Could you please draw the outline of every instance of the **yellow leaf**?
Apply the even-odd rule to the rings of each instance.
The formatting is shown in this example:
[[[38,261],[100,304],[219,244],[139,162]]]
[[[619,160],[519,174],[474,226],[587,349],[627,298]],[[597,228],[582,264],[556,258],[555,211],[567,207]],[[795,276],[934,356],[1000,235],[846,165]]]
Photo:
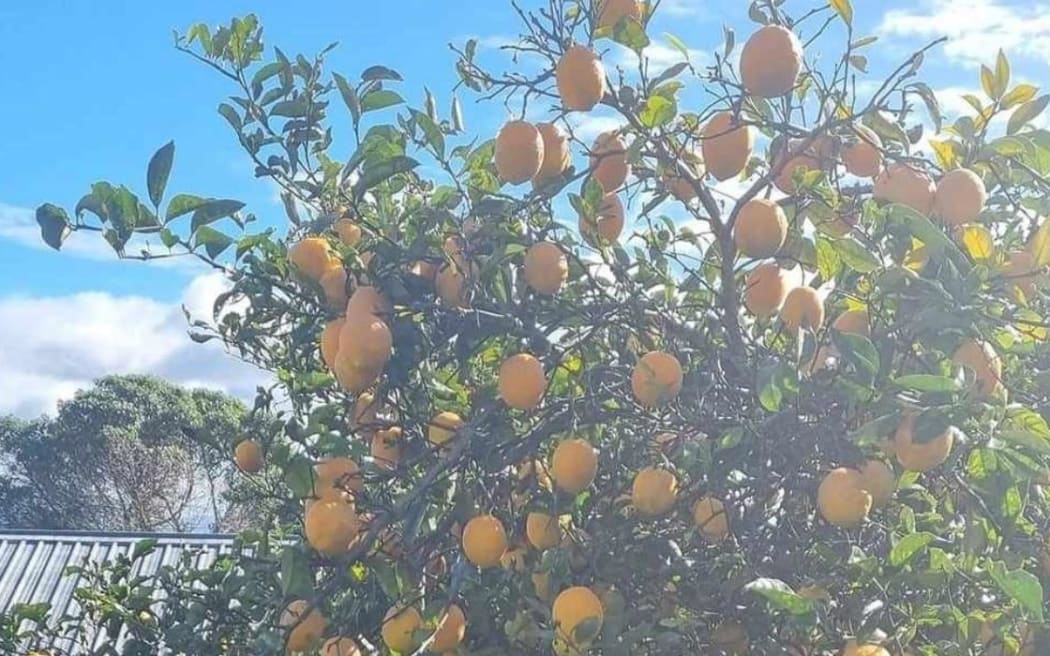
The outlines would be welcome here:
[[[1031,237],[1027,246],[1029,253],[1033,256],[1034,263],[1037,268],[1050,265],[1050,221],[1044,220],[1039,227]]]
[[[1037,313],[1030,309],[1022,308],[1016,314],[1018,320],[1015,325],[1017,329],[1022,335],[1035,341],[1046,341],[1048,337],[1048,330],[1045,325],[1043,318]]]
[[[1038,92],[1038,88],[1029,84],[1019,84],[1005,95],[1001,102],[1003,109],[1008,109],[1020,104],[1031,101],[1035,97]]]
[[[968,254],[975,260],[980,262],[991,258],[994,253],[994,247],[993,238],[989,230],[983,226],[979,225],[969,225],[964,228],[962,238],[963,244]]]
[[[853,16],[853,11],[850,0],[829,0],[829,4],[840,16],[847,25],[851,25]]]
[[[931,139],[928,141],[933,149],[939,165],[942,170],[947,171],[956,168],[957,159],[953,143],[949,141],[939,141]]]

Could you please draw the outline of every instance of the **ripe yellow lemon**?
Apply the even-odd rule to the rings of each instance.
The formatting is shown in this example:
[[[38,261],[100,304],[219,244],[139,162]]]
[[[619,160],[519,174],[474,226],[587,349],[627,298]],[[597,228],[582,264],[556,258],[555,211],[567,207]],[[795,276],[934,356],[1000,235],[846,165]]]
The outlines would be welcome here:
[[[510,571],[521,572],[525,570],[527,559],[527,552],[525,548],[520,546],[510,548],[505,552],[501,558],[500,563],[503,568]]]
[[[774,168],[778,170],[773,183],[779,191],[789,195],[796,193],[796,176],[803,176],[809,171],[821,170],[821,165],[818,159],[808,154],[798,154],[785,161],[781,156],[774,161]],[[788,145],[789,149],[793,147]]]
[[[327,322],[321,334],[320,343],[320,350],[323,363],[330,369],[334,369],[339,346],[339,338],[344,320],[342,317],[334,320]]]
[[[555,73],[557,86],[563,107],[568,110],[577,111],[589,111],[600,102],[606,92],[606,81],[603,67],[599,56],[591,49],[584,46],[574,45],[567,49],[558,62]]]
[[[744,303],[748,310],[758,318],[768,318],[781,308],[788,293],[789,287],[789,282],[785,271],[771,261],[759,265],[748,274],[744,294]]]
[[[787,330],[793,334],[797,334],[800,329],[816,333],[823,326],[825,312],[823,302],[817,290],[810,287],[796,287],[787,294],[780,312],[780,316]]]
[[[872,644],[868,644],[858,645],[857,641],[850,639],[842,649],[842,656],[890,656],[890,653],[884,648],[878,645]]]
[[[858,335],[866,337],[870,337],[870,327],[867,311],[859,309],[845,311],[838,316],[832,324],[832,328],[842,333]]]
[[[457,430],[464,424],[464,420],[456,413],[449,411],[443,411],[434,416],[431,420],[428,426],[427,436],[430,443],[435,446],[442,446],[446,444],[454,437]]]
[[[677,397],[682,388],[684,376],[681,365],[674,355],[660,351],[651,351],[640,358],[632,371],[631,384],[632,391],[637,401],[644,406],[653,407],[667,403]]]
[[[702,155],[708,172],[718,180],[723,181],[739,175],[745,168],[750,158],[754,144],[754,129],[750,126],[744,125],[729,112],[720,112],[712,117],[702,130]]]
[[[568,138],[560,127],[552,123],[537,123],[536,128],[540,134],[543,141],[543,160],[539,170],[532,180],[535,186],[541,186],[545,183],[559,176],[568,169],[571,163],[571,152]]]
[[[320,553],[330,556],[336,556],[346,552],[350,544],[358,534],[359,528],[358,519],[353,504],[340,499],[329,498],[319,500],[309,506],[305,518],[305,535],[310,546]]]
[[[624,185],[631,170],[627,157],[627,145],[624,139],[615,131],[601,133],[596,139],[590,151],[590,168],[591,174],[599,183],[606,192],[614,192]]]
[[[786,239],[788,227],[786,215],[778,203],[765,199],[752,199],[745,203],[738,212],[734,229],[734,240],[738,250],[749,257],[758,259],[772,256],[780,249]]]
[[[358,644],[352,637],[342,637],[332,637],[325,642],[321,650],[321,656],[364,656]]]
[[[608,193],[603,197],[602,204],[596,217],[590,218],[580,214],[579,219],[579,232],[586,243],[594,247],[614,244],[618,239],[623,229],[625,221],[625,210],[618,196],[614,193]]]
[[[371,445],[371,454],[377,467],[387,470],[391,470],[397,467],[401,457],[402,431],[400,427],[389,427],[391,428],[377,430],[373,435]]]
[[[846,169],[850,174],[860,177],[873,178],[877,176],[881,170],[883,158],[882,153],[882,143],[877,134],[865,126],[859,125],[854,127],[855,137],[843,150],[843,162]]]
[[[523,410],[532,409],[539,404],[546,390],[547,382],[543,367],[539,360],[530,354],[523,353],[511,356],[504,360],[500,367],[498,377],[498,391],[501,398],[509,407]]]
[[[551,616],[556,635],[575,645],[582,645],[591,642],[600,632],[604,617],[604,610],[600,600],[588,587],[574,586],[559,593],[553,604]]]
[[[289,632],[285,643],[288,651],[309,651],[317,646],[328,626],[328,621],[314,603],[302,599],[296,599],[289,603],[282,613],[278,625]]]
[[[499,566],[501,558],[508,548],[507,536],[503,525],[499,519],[491,515],[480,515],[471,519],[464,528],[462,536],[462,548],[467,560],[482,569]]]
[[[264,459],[262,450],[258,443],[251,439],[244,439],[235,446],[234,457],[235,463],[239,470],[246,473],[257,473],[264,467]]]
[[[817,499],[819,511],[826,521],[837,526],[849,528],[859,526],[867,516],[872,506],[872,496],[863,486],[863,478],[858,470],[846,468],[837,468],[829,472],[822,481],[818,489]]]
[[[725,539],[729,532],[729,519],[722,502],[714,497],[704,497],[695,503],[693,509],[693,516],[695,524],[705,538],[713,542],[719,542]]]
[[[347,494],[352,495],[362,492],[364,488],[364,482],[358,465],[353,459],[346,457],[335,457],[319,460],[314,469],[314,495],[320,499],[337,498],[344,498]]]
[[[543,551],[557,546],[561,543],[563,535],[558,518],[539,512],[530,512],[526,519],[526,536],[530,545],[539,551]]]
[[[381,629],[381,634],[383,641],[389,649],[405,654],[411,653],[417,646],[415,633],[423,627],[423,619],[419,611],[413,606],[399,608],[395,606],[387,611]]]
[[[348,276],[347,272],[341,263],[334,262],[332,266],[322,274],[319,283],[322,289],[328,308],[333,311],[340,311],[346,306],[349,297],[347,292]]]
[[[667,470],[649,467],[637,472],[632,487],[632,504],[639,513],[646,516],[656,516],[663,515],[671,509],[677,497],[678,482],[674,474]]]
[[[703,158],[702,150],[698,144],[693,143],[678,148],[675,152],[676,162],[662,173],[661,178],[662,184],[673,197],[685,204],[697,197],[697,188],[691,180],[702,181],[707,171]]]
[[[982,397],[987,397],[998,391],[1002,386],[1002,362],[995,350],[989,343],[972,339],[967,339],[957,348],[952,357],[953,362],[958,366],[963,366],[973,371],[977,382],[977,392]]]
[[[597,26],[601,29],[613,29],[623,18],[629,18],[641,22],[643,13],[641,3],[636,0],[595,0],[594,8],[597,19]]]
[[[880,173],[874,184],[873,197],[877,200],[905,205],[924,215],[928,215],[933,211],[935,188],[932,179],[925,173],[903,163],[893,163]]]
[[[983,180],[972,170],[961,168],[947,172],[937,184],[933,207],[934,215],[948,225],[956,226],[977,221],[987,200],[987,193]]]
[[[356,288],[346,305],[346,315],[348,319],[361,317],[374,316],[381,318],[387,318],[392,312],[392,307],[388,299],[375,286],[361,285]]]
[[[393,336],[387,324],[381,319],[373,315],[362,316],[357,315],[347,317],[340,329],[338,353],[337,359],[345,359],[354,367],[371,370],[382,369],[390,358],[393,350]]]
[[[598,452],[588,441],[578,438],[563,440],[555,449],[552,458],[550,471],[556,486],[560,489],[570,494],[577,494],[591,485],[596,475],[598,464]]]
[[[319,281],[321,277],[331,266],[335,260],[328,243],[326,239],[318,237],[308,237],[291,246],[288,251],[288,258],[294,269],[303,276],[314,281]]]
[[[520,184],[530,180],[539,173],[544,160],[544,141],[538,129],[529,122],[518,120],[506,123],[496,137],[494,161],[497,172],[501,179],[512,184]]]
[[[938,466],[948,459],[954,442],[954,430],[950,427],[941,434],[924,443],[915,441],[914,436],[917,415],[909,414],[903,417],[894,436],[894,450],[899,463],[907,470],[911,471],[924,472]]]
[[[889,466],[880,460],[874,459],[869,459],[859,469],[862,480],[862,486],[872,496],[873,508],[879,508],[885,505],[893,496],[896,486],[896,479],[892,470]]]
[[[765,98],[777,97],[787,94],[794,88],[801,70],[802,60],[802,45],[793,32],[779,25],[766,25],[758,30],[749,37],[741,53],[740,64],[740,72],[743,85],[752,95]]]
[[[527,251],[524,260],[524,276],[527,284],[538,294],[551,295],[556,294],[568,278],[569,265],[566,254],[556,243],[545,241],[534,243]]]
[[[360,367],[354,360],[339,353],[336,357],[335,365],[333,372],[341,387],[350,394],[359,394],[373,386],[382,372],[382,368]]]
[[[441,654],[451,653],[461,644],[465,637],[467,624],[465,614],[457,604],[450,604],[439,622],[432,641],[429,646],[429,651]]]
[[[361,229],[355,222],[348,218],[342,218],[333,223],[333,229],[339,237],[343,244],[352,247],[356,247],[361,240],[363,234]]]
[[[452,308],[466,309],[470,305],[470,285],[477,277],[478,271],[476,263],[470,262],[463,266],[454,263],[443,265],[438,271],[435,282],[437,294],[443,305]]]

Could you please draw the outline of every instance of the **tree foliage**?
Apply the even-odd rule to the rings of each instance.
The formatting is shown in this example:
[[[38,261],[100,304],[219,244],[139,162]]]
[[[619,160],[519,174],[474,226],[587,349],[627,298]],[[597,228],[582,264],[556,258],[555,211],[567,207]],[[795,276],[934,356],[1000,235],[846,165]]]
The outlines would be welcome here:
[[[1048,458],[1045,269],[1049,262],[1050,134],[1031,125],[1048,102],[1029,84],[1013,84],[1005,54],[979,73],[984,97],[967,97],[972,113],[948,118],[919,74],[936,41],[880,76],[869,75],[865,53],[877,38],[854,33],[851,3],[753,2],[748,13],[767,44],[738,47],[731,29],[712,66],[694,64],[680,38],[664,35],[683,60],[661,71],[646,56],[655,1],[608,23],[588,2],[551,0],[518,10],[524,33],[508,48],[520,65],[510,73],[494,73],[474,40],[454,48],[460,80],[447,113],[429,91],[420,109],[405,104],[399,72],[373,65],[356,77],[328,72],[324,56],[266,54],[257,20],[249,15],[216,30],[196,24],[176,45],[229,80],[234,94],[218,107],[257,170],[282,188],[288,231],[259,229],[240,201],[167,192],[174,147],[159,149],[148,168],[145,198],[112,183],[95,183],[72,214],[49,203],[37,210],[44,240],[57,248],[70,231],[97,230],[125,258],[192,256],[229,273],[234,287],[218,301],[214,321],[193,324],[196,340],[219,339],[239,355],[275,373],[290,404],[277,410],[265,394],[255,404],[280,418],[254,435],[269,465],[257,483],[286,501],[268,529],[241,536],[253,555],[221,560],[220,595],[185,615],[180,596],[165,604],[174,619],[143,638],[194,653],[170,633],[191,621],[214,653],[274,653],[318,627],[305,613],[280,627],[282,609],[299,599],[328,619],[323,637],[345,636],[367,648],[425,649],[450,603],[465,610],[468,634],[459,654],[837,653],[855,641],[913,654],[1033,653],[1046,610],[1040,565],[1046,559]],[[537,148],[514,126],[515,147],[468,135],[460,95],[502,101],[514,114],[558,123],[578,155],[596,155],[572,130],[580,114],[564,111],[562,97],[586,107],[586,93],[555,68],[572,44],[594,44],[606,75],[601,108],[617,118],[630,174],[623,189],[603,189],[602,156],[582,160],[532,188],[503,185],[515,161]],[[319,349],[322,332],[360,286],[373,286],[391,305],[362,326],[394,344],[372,390],[377,420],[357,421],[346,368],[329,371]],[[363,468],[351,502],[362,532],[345,553],[325,554],[303,526],[304,507],[318,508],[315,463],[348,456]],[[568,437],[582,438],[598,452],[597,477],[572,494],[551,486],[542,463]],[[528,410],[509,410],[496,384],[503,361],[522,352],[540,360],[547,383],[541,404]],[[478,516],[495,517],[510,538],[502,567],[479,569],[463,556],[460,531]],[[785,220],[761,266],[741,253],[742,229],[749,200],[775,201]],[[566,254],[568,282],[553,296],[532,293],[522,272],[530,246],[550,241]],[[306,252],[332,248],[345,282],[334,288],[309,279]],[[640,358],[649,351],[667,352],[684,370],[660,369],[664,387],[648,395]],[[398,462],[389,467],[372,456],[373,432],[390,424],[400,429]],[[732,144],[717,169],[713,151],[744,126],[758,134],[753,152]],[[450,411],[466,419],[448,443],[433,439],[433,417]],[[763,74],[790,66],[794,47],[805,55],[782,96]],[[606,190],[627,203],[632,218],[624,235],[606,234],[615,205]],[[485,518],[485,549],[468,549],[475,564],[500,551],[499,531]],[[531,535],[529,512],[558,517],[561,529]],[[570,622],[553,598],[567,589],[580,616]],[[817,307],[802,294],[783,299],[790,285],[816,289]],[[614,67],[623,48],[638,53],[638,67]],[[602,617],[589,610],[583,587],[600,596]],[[720,186],[697,165],[696,147],[715,177],[735,180]],[[361,231],[358,239],[336,234],[343,218]],[[232,596],[248,616],[227,616],[224,603]],[[164,245],[139,254],[127,252],[146,238]],[[857,146],[875,160],[874,171],[855,160]]]
[[[60,402],[56,416],[23,421],[7,417],[0,426],[0,452],[4,453],[6,475],[0,486],[0,524],[14,528],[161,531],[217,530],[225,525],[229,509],[226,494],[233,473],[228,453],[238,436],[246,413],[242,403],[224,394],[201,389],[187,390],[152,377],[133,375],[103,377],[90,389],[78,391],[72,399]]]

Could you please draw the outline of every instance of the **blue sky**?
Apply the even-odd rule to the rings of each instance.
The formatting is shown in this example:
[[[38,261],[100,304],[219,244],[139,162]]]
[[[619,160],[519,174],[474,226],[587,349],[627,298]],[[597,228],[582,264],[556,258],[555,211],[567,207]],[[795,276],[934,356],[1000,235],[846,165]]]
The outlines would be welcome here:
[[[226,124],[214,109],[230,90],[221,78],[173,50],[171,32],[199,21],[215,24],[254,11],[266,27],[267,42],[289,52],[311,53],[333,40],[342,44],[330,57],[330,67],[352,77],[373,63],[398,68],[406,78],[402,92],[417,103],[425,83],[446,107],[455,78],[448,44],[476,36],[489,50],[517,34],[516,17],[503,0],[402,0],[374,3],[349,0],[311,2],[307,11],[300,4],[272,0],[145,3],[131,0],[43,0],[0,3],[0,70],[4,71],[6,101],[0,104],[0,123],[6,127],[0,164],[0,360],[0,410],[28,416],[52,409],[55,401],[102,374],[123,371],[145,371],[248,395],[261,376],[233,362],[216,363],[206,349],[187,343],[179,303],[203,311],[223,285],[219,277],[189,266],[150,266],[117,262],[94,235],[75,236],[61,255],[45,249],[36,241],[31,209],[48,200],[70,208],[94,180],[108,179],[142,189],[146,161],[158,146],[174,138],[178,150],[169,193],[181,191],[241,199],[260,217],[278,219],[282,214],[271,187],[255,179]],[[873,75],[891,68],[914,47],[943,33],[954,40],[929,59],[924,78],[941,91],[949,115],[960,110],[959,93],[976,88],[976,63],[990,62],[1001,45],[1012,55],[1015,76],[1040,85],[1050,53],[1050,8],[1000,0],[921,0],[917,2],[854,0],[856,33],[880,32],[884,38],[869,51]],[[695,49],[700,60],[721,46],[723,22],[734,26],[741,43],[749,31],[744,0],[666,0],[650,33],[655,40],[650,57],[669,63],[676,56],[660,36],[671,31]],[[477,106],[465,96],[468,129],[482,135],[492,133],[505,114],[499,105]],[[821,0],[787,0],[788,11],[815,6]],[[335,128],[346,128],[347,121],[336,114]]]

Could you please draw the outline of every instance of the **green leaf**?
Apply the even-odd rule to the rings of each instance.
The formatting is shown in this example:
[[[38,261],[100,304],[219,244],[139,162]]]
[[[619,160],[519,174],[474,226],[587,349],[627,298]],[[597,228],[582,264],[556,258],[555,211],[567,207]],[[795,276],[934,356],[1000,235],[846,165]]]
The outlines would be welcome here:
[[[170,230],[164,227],[159,234],[159,238],[164,246],[170,249],[178,243],[178,237]]]
[[[463,117],[461,104],[458,96],[453,96],[451,111],[451,120],[452,130],[457,133],[465,131],[465,125]]]
[[[210,199],[196,209],[191,222],[191,232],[195,232],[202,226],[207,225],[221,218],[228,217],[241,210],[246,205],[240,201],[225,199]]]
[[[286,100],[276,103],[270,110],[270,115],[288,118],[303,118],[307,116],[310,106],[305,98],[298,98],[294,100]]]
[[[218,111],[234,129],[236,131],[240,132],[243,127],[240,115],[237,112],[232,106],[226,103],[221,103],[218,108]]]
[[[153,553],[158,543],[158,539],[150,538],[137,541],[133,547],[132,558],[134,560],[146,555]]]
[[[284,474],[284,481],[296,498],[306,498],[312,496],[314,492],[314,472],[312,464],[309,460],[299,457],[291,460],[285,469]]]
[[[994,97],[998,99],[1002,97],[1008,87],[1010,79],[1010,67],[1009,62],[1001,47],[998,52],[994,77],[995,89],[996,94]]]
[[[203,245],[210,258],[214,259],[234,243],[233,239],[226,235],[208,226],[201,226],[194,234],[194,238],[195,248]]]
[[[660,95],[653,95],[648,98],[644,106],[639,113],[639,119],[645,127],[652,128],[660,127],[668,124],[673,120],[677,112],[677,107],[674,101]]]
[[[834,245],[835,251],[847,266],[860,273],[869,273],[880,268],[882,264],[877,257],[855,239],[846,237],[835,240]]]
[[[393,91],[384,89],[380,89],[366,93],[361,99],[361,109],[362,113],[379,110],[400,104],[404,102],[403,98],[397,93]]]
[[[863,73],[867,73],[868,62],[868,58],[863,55],[853,55],[849,57],[849,61],[852,66]]]
[[[1030,449],[1045,456],[1050,456],[1050,439],[1036,432],[1019,430],[1002,430],[995,434],[1000,439],[1007,442]]]
[[[642,51],[650,44],[650,40],[641,24],[632,18],[621,19],[614,28],[613,37],[614,41],[629,48],[634,51],[640,56]]]
[[[943,122],[943,116],[938,99],[933,91],[927,84],[919,82],[908,86],[921,98],[934,125],[934,133],[941,133]]]
[[[149,162],[147,172],[147,186],[150,199],[155,207],[159,207],[167,184],[172,166],[175,149],[174,140],[169,142],[157,150]]]
[[[770,412],[775,412],[780,409],[783,398],[783,393],[778,384],[777,373],[777,367],[766,367],[759,371],[759,401],[763,408]]]
[[[1013,113],[1008,120],[1007,129],[1007,134],[1012,135],[1017,132],[1028,123],[1040,115],[1046,108],[1048,103],[1050,103],[1050,95],[1044,95],[1032,101],[1021,104]]]
[[[683,41],[672,33],[664,33],[665,40],[674,48],[679,51],[688,62],[689,59],[689,49]]]
[[[898,123],[890,121],[878,111],[870,111],[862,116],[862,123],[871,129],[881,138],[885,141],[893,141],[904,145],[909,143],[907,135],[903,129]]]
[[[353,194],[356,199],[362,198],[365,192],[397,174],[408,172],[420,165],[416,160],[406,156],[396,156],[381,162],[364,171],[361,177],[353,187]]]
[[[40,228],[42,240],[53,249],[60,250],[62,243],[70,232],[70,221],[66,211],[62,208],[49,203],[45,203],[36,209],[36,220]]]
[[[813,601],[799,595],[788,585],[779,579],[767,578],[759,578],[746,585],[743,589],[758,594],[765,598],[777,609],[786,611],[791,614],[797,616],[805,615],[813,611]]]
[[[906,389],[911,389],[922,392],[947,393],[960,391],[960,384],[954,379],[942,376],[923,374],[911,374],[897,377],[893,379],[893,383],[897,386]]]
[[[443,159],[445,152],[445,141],[443,133],[437,123],[426,114],[413,110],[410,112],[415,119],[417,124],[423,132],[429,145],[433,148],[439,159]]]
[[[179,194],[172,198],[168,205],[166,213],[165,223],[196,210],[208,202],[208,199],[189,194]]]
[[[280,579],[282,591],[285,597],[307,598],[311,596],[313,591],[312,577],[308,557],[302,548],[294,547],[287,547],[281,552],[280,563]]]
[[[735,47],[735,34],[734,30],[726,25],[723,25],[724,40],[723,55],[724,59],[728,60]]]
[[[820,275],[825,281],[829,281],[833,279],[838,275],[842,268],[842,262],[835,248],[833,241],[822,236],[817,238],[815,246],[817,267]]]
[[[1001,562],[993,562],[987,569],[992,578],[1002,590],[1021,606],[1028,615],[1038,623],[1044,623],[1043,592],[1039,579],[1034,575],[1022,569],[1010,571],[1007,570],[1005,564]]]
[[[984,65],[982,65],[980,71],[980,79],[982,88],[985,94],[990,98],[994,100],[999,98],[996,94],[996,89],[995,76],[991,69]]]
[[[873,343],[866,337],[856,334],[833,331],[833,341],[838,349],[846,359],[852,363],[857,370],[872,379],[876,376],[880,368],[880,360],[878,352]]]
[[[368,68],[362,73],[361,77],[363,81],[391,80],[394,81],[403,81],[401,74],[395,70],[384,66],[375,65]]]
[[[890,564],[894,567],[900,567],[904,565],[936,539],[936,536],[927,532],[918,532],[909,534],[896,543],[891,550],[889,557]]]
[[[829,4],[838,14],[847,25],[852,25],[853,15],[853,11],[850,0],[829,0]]]
[[[359,123],[362,111],[360,101],[355,91],[345,78],[336,72],[333,76],[344,102],[351,114],[352,119],[355,126]]]

